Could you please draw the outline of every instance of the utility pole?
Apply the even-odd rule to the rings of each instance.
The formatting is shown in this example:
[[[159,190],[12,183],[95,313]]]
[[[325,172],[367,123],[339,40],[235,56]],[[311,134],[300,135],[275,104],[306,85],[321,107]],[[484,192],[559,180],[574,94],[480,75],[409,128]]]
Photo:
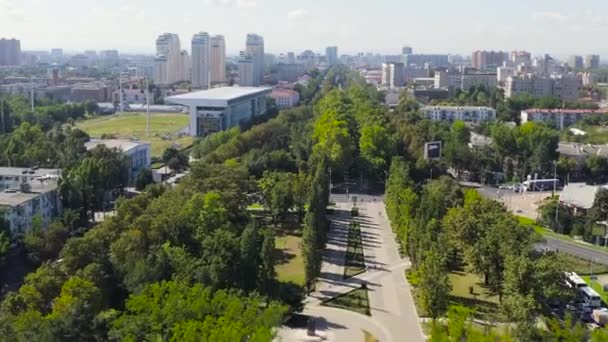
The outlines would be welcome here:
[[[146,119],[146,136],[149,137],[150,131],[150,112],[149,93],[149,82],[147,77],[146,80],[146,102],[147,106]]]

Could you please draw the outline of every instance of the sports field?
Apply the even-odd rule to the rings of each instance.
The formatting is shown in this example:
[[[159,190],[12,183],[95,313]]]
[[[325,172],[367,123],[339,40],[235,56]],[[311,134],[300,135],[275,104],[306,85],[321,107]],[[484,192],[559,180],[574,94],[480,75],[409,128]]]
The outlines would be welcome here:
[[[116,138],[123,139],[134,139],[151,142],[152,156],[161,156],[164,150],[174,144],[179,148],[188,147],[192,142],[192,138],[188,136],[179,137],[178,133],[189,125],[189,117],[187,114],[163,113],[154,113],[150,114],[150,136],[146,136],[146,113],[124,113],[111,115],[95,117],[77,122],[76,126],[89,134],[92,138],[100,138],[104,135],[112,135]]]

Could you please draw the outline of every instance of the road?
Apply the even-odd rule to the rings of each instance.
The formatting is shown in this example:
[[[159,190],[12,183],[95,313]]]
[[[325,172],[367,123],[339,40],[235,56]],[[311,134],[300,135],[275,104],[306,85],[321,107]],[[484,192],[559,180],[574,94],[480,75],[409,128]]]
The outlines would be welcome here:
[[[495,188],[485,186],[478,189],[481,194],[486,197],[503,202],[514,214],[526,217],[533,219],[537,219],[537,214],[538,202],[547,197],[551,196],[551,191],[545,192],[536,192],[519,194],[509,190],[499,190]],[[546,241],[541,246],[569,254],[604,265],[608,265],[608,252],[599,251],[588,246],[587,247],[585,242],[567,241],[544,235]]]
[[[320,276],[318,280],[316,290],[306,299],[303,313],[319,318],[325,340],[330,341],[363,341],[362,329],[369,331],[381,342],[402,342],[407,335],[407,341],[420,342],[425,340],[413,302],[410,287],[404,276],[405,271],[410,265],[409,260],[401,258],[398,252],[398,246],[387,219],[384,204],[380,196],[352,194],[359,199],[360,216],[356,218],[349,217],[352,203],[346,196],[335,196],[331,199],[336,202],[336,214],[332,218],[332,225],[329,233]],[[360,223],[362,240],[367,271],[354,277],[343,279],[345,254],[347,242],[348,224],[352,219]],[[367,285],[370,304],[371,317],[349,311],[321,306],[322,302],[360,287],[362,283]],[[279,334],[283,341],[309,340],[304,333],[282,329]]]

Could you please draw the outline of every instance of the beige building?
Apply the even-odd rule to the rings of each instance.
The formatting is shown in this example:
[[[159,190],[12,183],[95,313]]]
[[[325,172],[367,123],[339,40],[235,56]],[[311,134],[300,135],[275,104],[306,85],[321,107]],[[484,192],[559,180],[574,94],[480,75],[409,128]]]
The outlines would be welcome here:
[[[505,96],[509,98],[517,94],[523,93],[538,97],[549,96],[553,96],[558,97],[564,100],[574,101],[578,98],[579,84],[578,77],[561,75],[557,76],[547,77],[536,76],[531,74],[527,74],[519,76],[511,76],[507,78],[505,89]]]
[[[211,83],[222,83],[226,81],[225,68],[225,62],[226,54],[225,41],[224,36],[220,35],[216,35],[211,37],[210,58],[209,69],[210,67],[210,75]]]
[[[182,81],[185,73],[184,70],[184,57],[181,50],[179,37],[175,34],[171,33],[166,33],[159,36],[156,41],[155,75],[154,82],[159,85],[168,85]]]
[[[386,86],[390,88],[396,88],[401,87],[405,84],[404,77],[404,63],[399,63],[392,62],[388,63],[382,63],[382,85]]]

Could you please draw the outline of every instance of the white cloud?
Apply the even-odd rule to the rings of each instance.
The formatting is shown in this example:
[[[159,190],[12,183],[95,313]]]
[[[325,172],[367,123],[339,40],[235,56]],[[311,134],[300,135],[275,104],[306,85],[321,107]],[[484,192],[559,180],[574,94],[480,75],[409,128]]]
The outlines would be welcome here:
[[[306,9],[300,8],[299,9],[293,10],[287,13],[287,18],[290,20],[296,20],[306,16],[308,13],[308,11]]]
[[[548,12],[536,12],[532,14],[532,19],[536,21],[548,20],[553,21],[558,21],[562,22],[568,19],[569,18],[565,15],[561,13],[557,12],[550,12],[546,11]]]
[[[253,8],[257,6],[257,1],[255,0],[204,0],[204,4],[208,5],[217,6],[235,6],[238,8]]]

